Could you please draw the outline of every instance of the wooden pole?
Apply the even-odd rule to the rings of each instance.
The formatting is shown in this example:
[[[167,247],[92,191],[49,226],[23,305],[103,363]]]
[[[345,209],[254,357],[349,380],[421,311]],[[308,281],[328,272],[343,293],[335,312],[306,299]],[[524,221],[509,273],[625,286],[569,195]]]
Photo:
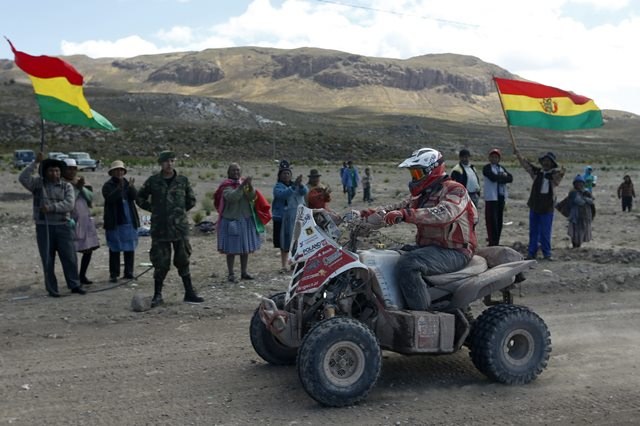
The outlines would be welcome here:
[[[509,123],[508,117],[507,117],[505,108],[502,100],[501,93],[497,84],[494,77],[493,79],[496,90],[498,94],[501,105],[502,110],[504,115],[506,124],[507,124],[507,128],[510,138],[514,153],[518,151],[517,150],[516,144],[511,125]]]
[[[44,154],[45,141],[44,130],[44,120],[45,119],[41,118],[41,130],[40,151]]]

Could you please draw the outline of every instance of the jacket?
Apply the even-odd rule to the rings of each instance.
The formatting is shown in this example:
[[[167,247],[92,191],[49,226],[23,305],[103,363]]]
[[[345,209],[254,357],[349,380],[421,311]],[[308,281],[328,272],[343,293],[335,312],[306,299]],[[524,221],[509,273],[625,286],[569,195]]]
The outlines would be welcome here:
[[[459,162],[453,168],[450,175],[451,179],[461,184],[466,188],[468,183],[468,176],[464,166]],[[469,168],[473,171],[476,177],[478,184],[478,192],[480,192],[480,181],[478,177],[477,171],[473,165],[469,164]]]
[[[295,212],[299,204],[304,204],[304,197],[308,192],[307,186],[302,184],[297,187],[293,185],[289,186],[280,181],[274,186],[273,193],[273,199],[271,207],[272,211],[272,216],[274,220],[282,220],[286,214],[295,216]]]
[[[136,187],[130,186],[128,180],[123,180],[123,186],[119,187],[117,179],[111,178],[102,186],[102,194],[105,202],[103,218],[105,230],[110,230],[114,229],[119,225],[123,224],[124,214],[124,204],[121,200],[125,199],[128,201],[129,211],[132,222],[132,226],[137,230],[140,226],[140,222],[138,212],[135,205],[137,193]]]
[[[189,233],[189,224],[187,212],[196,205],[196,198],[188,178],[174,171],[174,176],[170,179],[165,179],[160,172],[149,177],[138,192],[136,202],[139,207],[151,212],[151,238],[160,241],[175,241],[187,238]]]
[[[537,167],[527,160],[522,157],[518,154],[516,154],[521,164],[527,173],[532,177],[533,181],[530,194],[527,205],[535,214],[546,214],[554,212],[555,198],[555,193],[554,188],[558,186],[566,172],[564,168],[559,169],[555,168],[545,172],[541,167]],[[547,193],[542,193],[541,190],[544,185],[543,179],[549,180],[549,189]]]
[[[499,173],[494,173],[494,169],[491,163],[489,163],[484,166],[482,171],[484,178],[484,197],[485,201],[498,201],[501,195],[504,200],[506,200],[508,196],[508,192],[506,184],[513,182],[513,176],[502,166],[498,164],[497,165]],[[505,173],[507,175],[502,175],[501,173]]]
[[[33,161],[19,174],[19,180],[22,185],[33,194],[33,201],[32,205],[33,213],[33,218],[36,224],[57,225],[69,224],[70,214],[75,205],[75,192],[73,186],[69,183],[61,179],[58,183],[53,183],[46,181],[42,176],[32,176],[37,162]],[[47,206],[48,212],[43,214],[40,210],[41,206]]]
[[[444,248],[455,249],[461,252],[470,259],[477,248],[477,240],[475,228],[478,218],[477,210],[463,185],[448,178],[433,184],[426,192],[416,197],[409,197],[400,203],[386,208],[386,210],[405,210],[404,218],[405,222],[415,224],[417,228],[416,243],[420,246],[436,245]]]

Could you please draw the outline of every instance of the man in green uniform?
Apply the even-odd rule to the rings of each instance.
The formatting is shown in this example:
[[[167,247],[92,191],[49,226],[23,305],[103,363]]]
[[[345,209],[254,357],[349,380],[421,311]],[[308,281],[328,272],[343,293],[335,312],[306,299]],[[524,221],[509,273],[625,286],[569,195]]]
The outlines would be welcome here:
[[[136,204],[143,209],[151,212],[151,235],[152,243],[150,253],[150,259],[154,267],[154,294],[151,305],[155,307],[163,303],[162,294],[163,282],[170,268],[172,246],[174,253],[173,262],[183,282],[185,290],[184,301],[188,303],[201,303],[205,300],[198,296],[192,286],[189,265],[189,259],[192,250],[188,238],[189,228],[187,212],[196,205],[196,200],[193,190],[187,177],[178,174],[174,168],[175,154],[170,151],[164,151],[159,154],[158,161],[161,167],[160,172],[148,178],[137,194]]]

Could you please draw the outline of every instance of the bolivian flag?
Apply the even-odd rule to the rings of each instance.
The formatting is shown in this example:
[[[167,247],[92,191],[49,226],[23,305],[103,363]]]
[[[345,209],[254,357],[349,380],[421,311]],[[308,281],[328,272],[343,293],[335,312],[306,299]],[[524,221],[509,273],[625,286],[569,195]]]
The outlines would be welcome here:
[[[509,125],[518,126],[544,128],[556,130],[570,130],[595,128],[603,125],[602,115],[600,110],[591,99],[577,94],[552,87],[530,82],[505,79],[494,77],[495,82],[506,118]]]
[[[70,64],[57,58],[46,56],[32,56],[16,50],[11,42],[7,39],[15,56],[15,64],[28,75],[32,82],[43,120],[60,123],[113,131],[118,130],[106,118],[91,109],[83,94],[83,76]]]

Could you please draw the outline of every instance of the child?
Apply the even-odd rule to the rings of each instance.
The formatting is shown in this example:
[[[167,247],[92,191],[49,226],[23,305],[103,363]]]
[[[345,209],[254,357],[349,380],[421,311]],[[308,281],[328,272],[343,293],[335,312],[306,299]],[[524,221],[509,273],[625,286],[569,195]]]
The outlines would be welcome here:
[[[617,191],[618,197],[622,202],[622,209],[623,213],[626,210],[630,212],[632,207],[632,199],[636,196],[634,190],[633,184],[629,175],[626,175],[623,177],[624,181],[619,186]]]
[[[373,178],[371,174],[371,171],[369,167],[365,167],[365,174],[362,178],[363,191],[364,191],[363,197],[363,201],[366,202],[370,203],[374,200],[371,197],[371,187]]]

